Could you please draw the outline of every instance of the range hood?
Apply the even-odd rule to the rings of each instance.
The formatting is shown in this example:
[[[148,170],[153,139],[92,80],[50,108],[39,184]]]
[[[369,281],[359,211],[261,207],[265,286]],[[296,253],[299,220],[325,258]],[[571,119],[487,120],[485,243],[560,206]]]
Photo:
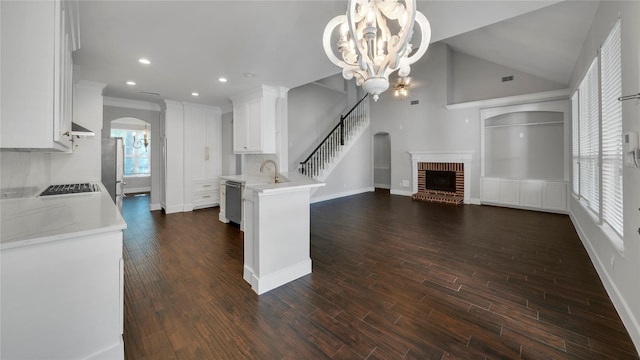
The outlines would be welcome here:
[[[72,122],[72,126],[71,133],[72,136],[83,137],[94,137],[95,133],[74,122]]]

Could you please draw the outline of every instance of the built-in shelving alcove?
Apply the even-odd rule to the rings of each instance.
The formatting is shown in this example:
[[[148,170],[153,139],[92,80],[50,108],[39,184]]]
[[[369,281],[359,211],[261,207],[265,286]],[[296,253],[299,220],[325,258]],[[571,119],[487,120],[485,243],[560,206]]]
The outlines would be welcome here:
[[[569,107],[568,100],[559,100],[489,108],[481,110],[481,203],[492,204],[558,212],[567,212],[567,192],[569,177]]]

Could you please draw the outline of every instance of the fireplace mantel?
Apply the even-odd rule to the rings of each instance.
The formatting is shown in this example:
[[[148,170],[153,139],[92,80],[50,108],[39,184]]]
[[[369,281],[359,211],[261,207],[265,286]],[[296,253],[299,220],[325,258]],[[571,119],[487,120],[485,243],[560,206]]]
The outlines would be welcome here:
[[[469,203],[470,195],[470,166],[473,152],[463,151],[409,151],[412,164],[412,190],[415,194],[418,190],[418,163],[423,162],[450,163],[463,163],[465,172],[464,181],[464,203]]]

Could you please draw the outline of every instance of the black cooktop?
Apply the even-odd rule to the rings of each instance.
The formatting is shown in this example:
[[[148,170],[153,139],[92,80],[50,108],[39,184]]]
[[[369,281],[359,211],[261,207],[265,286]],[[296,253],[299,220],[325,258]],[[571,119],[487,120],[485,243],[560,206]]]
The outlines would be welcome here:
[[[58,195],[69,194],[84,193],[97,192],[101,190],[97,184],[85,183],[80,183],[78,184],[70,184],[52,185],[50,186],[39,195],[41,196]]]

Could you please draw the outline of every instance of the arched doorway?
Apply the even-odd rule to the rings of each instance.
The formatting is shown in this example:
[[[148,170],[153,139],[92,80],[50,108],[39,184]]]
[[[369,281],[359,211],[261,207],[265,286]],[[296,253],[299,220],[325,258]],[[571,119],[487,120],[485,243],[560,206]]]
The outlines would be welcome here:
[[[391,156],[390,135],[385,132],[381,132],[374,135],[373,148],[374,159],[373,160],[374,167],[373,171],[374,177],[374,184],[375,188],[390,189],[391,187]]]
[[[141,119],[130,117],[123,117],[111,121],[110,133],[110,137],[118,137],[123,139],[123,154],[122,165],[123,179],[122,191],[123,195],[135,193],[147,193],[151,191],[151,149],[152,145],[151,130],[151,124]]]

